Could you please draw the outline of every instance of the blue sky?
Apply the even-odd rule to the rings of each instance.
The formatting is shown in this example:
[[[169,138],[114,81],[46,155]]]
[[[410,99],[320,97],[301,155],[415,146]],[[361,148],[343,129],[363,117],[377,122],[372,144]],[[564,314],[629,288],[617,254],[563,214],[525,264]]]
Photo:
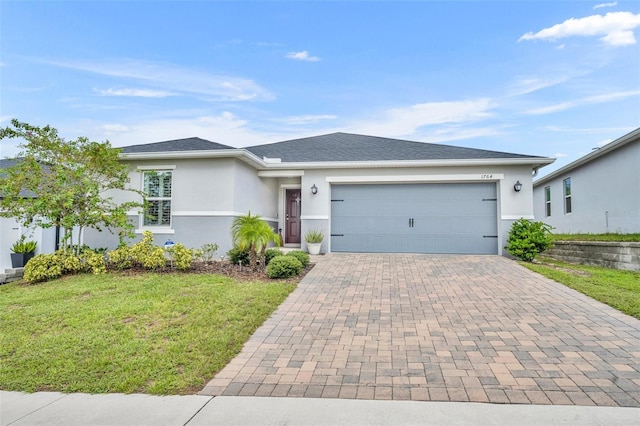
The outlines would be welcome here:
[[[0,1],[0,7],[0,124],[6,126],[12,117],[37,125],[52,124],[66,138],[84,136],[121,146],[195,136],[238,147],[340,131],[559,158],[540,172],[545,174],[640,126],[640,2],[636,1],[474,1],[228,2],[206,1],[184,2]],[[16,155],[15,145],[2,141],[0,156]]]

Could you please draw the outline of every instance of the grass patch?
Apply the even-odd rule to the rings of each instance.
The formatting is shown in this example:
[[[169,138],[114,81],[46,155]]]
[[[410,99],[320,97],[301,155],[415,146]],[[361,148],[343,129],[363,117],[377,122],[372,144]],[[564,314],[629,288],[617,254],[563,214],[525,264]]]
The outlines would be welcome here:
[[[576,265],[541,257],[541,264],[535,263],[519,262],[524,266],[532,270],[582,293],[636,318],[640,319],[640,273],[631,271],[625,271],[593,266]]]
[[[244,343],[295,288],[295,284],[278,282],[240,282],[223,276],[196,274],[145,274],[129,276],[109,274],[101,276],[83,275],[73,276],[37,285],[9,284],[0,286],[0,389],[31,392],[40,391],[103,393],[109,392],[165,394],[188,394],[197,392],[240,351]]]
[[[615,242],[640,242],[640,233],[630,234],[608,233],[603,234],[552,234],[551,236],[554,241],[592,241]]]

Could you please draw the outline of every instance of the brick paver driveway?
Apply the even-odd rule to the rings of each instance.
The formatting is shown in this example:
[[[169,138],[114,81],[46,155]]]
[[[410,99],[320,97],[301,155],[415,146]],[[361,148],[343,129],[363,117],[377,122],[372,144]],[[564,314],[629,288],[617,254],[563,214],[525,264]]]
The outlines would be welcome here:
[[[529,271],[510,260],[496,256],[407,255],[399,254],[331,254],[323,257],[276,312],[249,340],[240,354],[203,389],[202,394],[456,401],[513,403],[640,406],[640,321]]]

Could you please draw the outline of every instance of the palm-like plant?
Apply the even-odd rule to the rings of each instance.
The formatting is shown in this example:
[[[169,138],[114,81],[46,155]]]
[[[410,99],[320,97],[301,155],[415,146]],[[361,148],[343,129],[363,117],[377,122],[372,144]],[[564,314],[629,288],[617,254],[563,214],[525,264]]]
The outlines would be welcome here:
[[[231,231],[233,243],[240,248],[249,250],[250,268],[257,269],[258,261],[258,253],[260,253],[260,258],[263,259],[268,245],[272,240],[278,247],[280,244],[280,236],[258,215],[253,215],[253,217],[250,212],[246,215],[237,217],[232,224]]]

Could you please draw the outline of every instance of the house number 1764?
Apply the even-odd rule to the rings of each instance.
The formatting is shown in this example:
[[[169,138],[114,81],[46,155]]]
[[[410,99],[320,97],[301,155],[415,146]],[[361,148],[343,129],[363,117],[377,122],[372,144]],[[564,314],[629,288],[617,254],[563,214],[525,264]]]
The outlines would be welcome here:
[[[493,175],[491,174],[481,174],[480,177],[482,179],[492,179],[493,177]]]

